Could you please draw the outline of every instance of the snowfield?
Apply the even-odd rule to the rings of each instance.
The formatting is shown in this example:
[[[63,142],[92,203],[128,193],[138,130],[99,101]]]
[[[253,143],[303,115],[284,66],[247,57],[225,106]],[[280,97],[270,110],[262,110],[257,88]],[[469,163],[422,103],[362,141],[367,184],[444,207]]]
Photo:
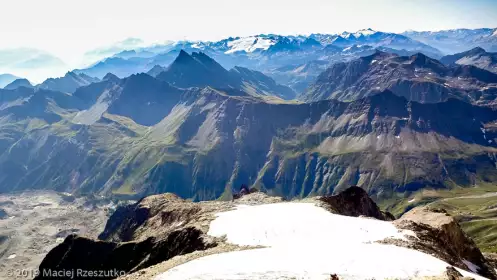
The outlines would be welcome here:
[[[391,278],[404,279],[427,276],[440,276],[449,264],[430,255],[418,251],[400,247],[375,243],[386,238],[405,239],[405,235],[415,235],[410,231],[399,231],[392,223],[365,218],[350,217],[333,214],[311,203],[277,203],[257,206],[239,206],[236,210],[220,213],[210,226],[209,235],[220,237],[225,235],[229,242],[241,245],[260,245],[266,248],[225,253],[203,257],[176,267],[156,277],[155,280],[208,279],[330,279],[330,274],[337,274],[340,279],[380,279]],[[458,269],[462,274],[477,279],[486,279],[477,275]]]
[[[270,47],[276,43],[272,40],[265,38],[256,36],[252,36],[248,37],[241,38],[227,43],[230,49],[224,53],[229,54],[239,52],[245,52],[250,53],[261,49],[266,50]]]

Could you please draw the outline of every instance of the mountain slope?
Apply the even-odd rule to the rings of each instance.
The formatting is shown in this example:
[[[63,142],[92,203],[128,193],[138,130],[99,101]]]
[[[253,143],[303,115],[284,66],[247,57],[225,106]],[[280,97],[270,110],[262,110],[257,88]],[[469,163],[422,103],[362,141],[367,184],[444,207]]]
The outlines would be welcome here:
[[[497,75],[470,65],[448,67],[437,61],[422,54],[418,54],[408,57],[401,57],[388,53],[378,52],[372,55],[348,62],[334,64],[319,76],[317,80],[301,98],[307,101],[314,101],[331,98],[342,100],[355,100],[387,89],[410,100],[421,102],[438,102],[446,100],[451,97],[456,97],[469,102],[481,104],[493,104],[497,96]]]
[[[496,73],[497,73],[497,53],[490,53],[481,48],[478,47],[471,50],[464,52],[456,54],[443,57],[440,61],[445,64],[450,65],[472,65],[477,67],[483,69]]]
[[[267,76],[260,72],[241,67],[235,67],[229,71],[233,76],[238,77],[241,79],[242,86],[240,87],[247,92],[251,92],[251,95],[276,96],[288,100],[296,98],[296,94],[291,88],[277,84],[273,79]]]

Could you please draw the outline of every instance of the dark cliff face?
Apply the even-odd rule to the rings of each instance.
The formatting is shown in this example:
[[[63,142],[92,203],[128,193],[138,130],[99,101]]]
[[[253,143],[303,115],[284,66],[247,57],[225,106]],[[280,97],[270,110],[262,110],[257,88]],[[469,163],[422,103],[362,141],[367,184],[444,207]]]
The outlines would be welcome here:
[[[394,220],[393,215],[387,212],[382,212],[374,202],[368,195],[364,189],[356,186],[353,186],[336,195],[332,196],[325,196],[318,199],[325,203],[324,204],[327,209],[337,214],[341,215],[358,217],[361,216],[372,217],[381,220]]]
[[[117,208],[107,222],[106,227],[97,240],[90,239],[73,235],[68,236],[63,242],[50,251],[39,266],[40,272],[59,271],[98,271],[114,272],[114,274],[97,278],[108,279],[113,279],[125,273],[131,273],[170,259],[175,256],[201,251],[217,246],[216,241],[206,235],[206,226],[214,217],[214,213],[230,207],[229,203],[222,207],[214,203],[207,205],[199,205],[183,200],[172,194],[164,194],[146,197],[134,204]],[[41,274],[37,279],[71,279],[71,275],[67,277],[48,277]],[[85,277],[75,277],[74,279],[82,279]],[[116,275],[116,271],[121,274]]]
[[[38,270],[42,273],[34,279],[88,279],[84,275],[76,276],[77,270],[86,271],[101,271],[105,273],[94,278],[103,279],[114,279],[127,273],[136,271],[156,264],[167,260],[175,256],[193,252],[199,250],[204,250],[212,245],[207,245],[201,237],[202,232],[194,228],[186,228],[181,230],[170,232],[167,237],[159,238],[151,237],[145,240],[125,243],[117,243],[100,241],[96,241],[73,235],[68,236],[62,243],[49,252],[40,265]],[[74,272],[75,275],[59,276],[50,277],[42,274],[50,274],[50,271],[67,271]]]
[[[497,75],[489,71],[471,66],[446,66],[436,60],[419,53],[408,57],[403,57],[387,53],[378,52],[370,56],[364,57],[352,61],[334,64],[319,76],[316,82],[308,88],[301,98],[306,101],[314,101],[328,99],[336,99],[344,101],[356,100],[385,90],[389,90],[398,95],[412,101],[427,103],[441,102],[453,97],[472,103],[492,104],[495,100],[497,91]],[[484,90],[486,96],[481,95]]]

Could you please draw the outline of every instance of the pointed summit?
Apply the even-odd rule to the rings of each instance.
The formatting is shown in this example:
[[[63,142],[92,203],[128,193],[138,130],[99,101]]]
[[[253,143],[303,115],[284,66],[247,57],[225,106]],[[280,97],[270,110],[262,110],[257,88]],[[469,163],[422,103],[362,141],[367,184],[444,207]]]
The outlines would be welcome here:
[[[183,88],[194,87],[202,87],[209,86],[217,88],[226,88],[233,82],[231,76],[228,71],[207,55],[203,53],[197,53],[195,52],[190,55],[186,52],[182,50],[172,64],[164,71],[156,76],[159,80],[165,81],[175,86]]]
[[[472,49],[467,52],[468,55],[475,55],[482,54],[486,53],[486,50],[480,47],[476,47]]]
[[[182,49],[175,60],[174,60],[173,64],[178,63],[184,64],[187,63],[194,63],[194,59],[188,53]]]
[[[108,73],[104,76],[102,80],[105,81],[115,81],[120,79],[115,75],[114,74],[109,72],[110,73]]]

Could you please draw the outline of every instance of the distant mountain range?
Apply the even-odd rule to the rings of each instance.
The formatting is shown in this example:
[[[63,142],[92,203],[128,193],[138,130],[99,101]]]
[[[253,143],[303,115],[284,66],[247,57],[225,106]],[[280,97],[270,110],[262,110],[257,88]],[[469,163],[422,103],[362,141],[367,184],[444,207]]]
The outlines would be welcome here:
[[[458,98],[471,103],[493,105],[497,100],[497,74],[469,65],[461,65],[447,66],[436,60],[419,53],[410,57],[397,55],[378,51],[377,53],[348,62],[336,63],[322,73],[301,98],[306,101],[316,101],[326,99],[336,99],[344,101],[351,101],[363,98],[382,91],[389,90],[400,96],[404,97],[408,100],[425,103],[443,102],[452,97]]]
[[[6,89],[12,90],[21,87],[41,89],[64,92],[67,93],[72,93],[80,87],[89,85],[97,82],[101,80],[97,78],[90,77],[84,74],[77,74],[73,72],[68,72],[63,77],[55,78],[50,78],[46,80],[42,83],[34,86],[31,82],[26,79],[17,79],[12,82],[3,88]]]
[[[188,52],[203,52],[217,61],[226,69],[238,66],[256,70],[272,77],[279,83],[287,83],[294,91],[302,92],[317,75],[315,71],[294,73],[280,70],[293,67],[302,69],[302,65],[312,62],[329,65],[335,62],[345,61],[374,53],[376,49],[406,55],[421,52],[433,57],[440,58],[444,54],[432,47],[402,35],[375,31],[368,29],[352,33],[344,33],[337,35],[315,34],[308,36],[259,35],[255,36],[230,38],[215,42],[196,42],[184,41],[167,45],[162,48],[156,46],[123,51],[101,61],[86,69],[75,70],[76,73],[83,73],[89,76],[101,78],[110,72],[122,78],[138,73],[147,72],[157,76],[158,67],[166,68],[178,56],[181,50]]]
[[[411,31],[403,33],[403,35],[436,48],[446,54],[452,54],[466,51],[476,47],[480,47],[492,52],[497,52],[497,28],[483,28],[481,29],[459,29],[439,31],[431,31],[421,32]]]
[[[448,65],[472,65],[477,67],[483,69],[496,73],[497,73],[497,52],[495,53],[486,52],[483,48],[478,47],[468,51],[452,55],[444,56],[440,61]]]
[[[372,54],[377,49],[405,56],[414,54],[418,52],[439,60],[442,56],[466,51],[480,46],[490,52],[496,52],[496,29],[487,28],[485,29],[462,29],[432,32],[418,32],[412,31],[399,34],[364,29],[356,32],[344,32],[337,34],[317,34],[293,36],[286,36],[271,34],[262,34],[245,37],[232,37],[215,42],[193,41],[166,42],[148,46],[141,39],[131,38],[112,45],[90,51],[85,54],[85,61],[97,61],[87,68],[71,70],[59,59],[47,53],[32,49],[0,50],[0,71],[11,73],[39,82],[43,80],[40,76],[58,77],[68,72],[83,73],[91,77],[101,78],[110,72],[121,78],[135,74],[149,71],[155,66],[167,67],[177,56],[180,50],[205,53],[220,63],[224,68],[229,69],[238,66],[256,70],[273,77],[280,83],[286,80],[294,81],[289,85],[296,91],[301,92],[309,83],[305,81],[295,81],[295,74],[279,73],[276,69],[292,66],[303,65],[312,61],[334,63]]]
[[[37,87],[41,89],[47,89],[57,91],[72,93],[77,89],[82,86],[86,86],[96,82],[100,81],[100,79],[91,77],[87,75],[83,74],[77,74],[73,72],[68,72],[65,76],[58,78],[49,78],[39,85]]]

